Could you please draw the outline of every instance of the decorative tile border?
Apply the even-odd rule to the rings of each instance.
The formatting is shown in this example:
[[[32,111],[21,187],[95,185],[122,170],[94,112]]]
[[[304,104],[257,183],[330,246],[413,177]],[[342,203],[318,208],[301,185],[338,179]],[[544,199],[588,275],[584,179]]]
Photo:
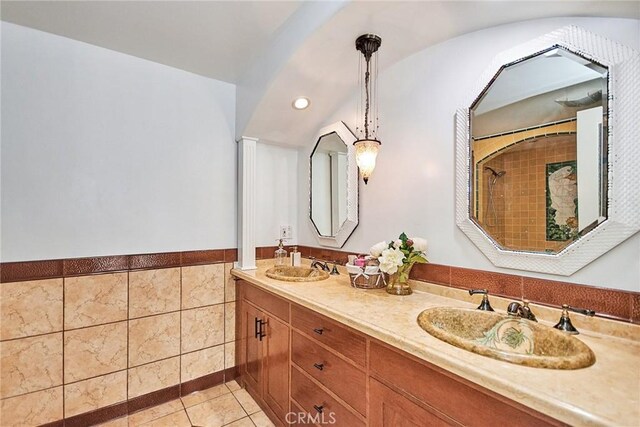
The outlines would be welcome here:
[[[195,265],[228,262],[233,262],[237,260],[237,249],[231,248],[229,249],[205,250],[178,252],[111,256],[19,262],[8,262],[0,264],[0,283],[89,275],[113,272],[191,266]]]

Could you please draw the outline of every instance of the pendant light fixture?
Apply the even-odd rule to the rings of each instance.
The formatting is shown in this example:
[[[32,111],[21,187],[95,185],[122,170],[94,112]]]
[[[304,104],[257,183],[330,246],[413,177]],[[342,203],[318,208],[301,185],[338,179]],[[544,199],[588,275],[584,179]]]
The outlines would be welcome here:
[[[355,127],[359,139],[354,142],[356,162],[366,185],[375,167],[376,159],[381,143],[377,138],[378,124],[377,85],[377,57],[376,53],[381,45],[381,38],[373,34],[365,34],[358,37],[355,43],[356,49],[363,54],[364,62],[364,76],[361,72],[363,68],[362,57],[360,61],[359,84],[361,88],[360,102],[358,112],[358,123],[363,123],[362,127]]]

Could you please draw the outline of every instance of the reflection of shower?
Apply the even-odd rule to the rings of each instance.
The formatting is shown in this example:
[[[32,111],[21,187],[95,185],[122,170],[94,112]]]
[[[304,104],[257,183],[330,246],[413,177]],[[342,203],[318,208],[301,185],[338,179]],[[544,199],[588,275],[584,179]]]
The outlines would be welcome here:
[[[497,180],[505,175],[506,171],[497,172],[492,168],[488,166],[485,166],[484,169],[491,172],[492,176],[488,182],[488,202],[486,212],[485,214],[486,218],[486,225],[491,226],[497,226],[497,212],[495,208],[494,197],[494,190]]]

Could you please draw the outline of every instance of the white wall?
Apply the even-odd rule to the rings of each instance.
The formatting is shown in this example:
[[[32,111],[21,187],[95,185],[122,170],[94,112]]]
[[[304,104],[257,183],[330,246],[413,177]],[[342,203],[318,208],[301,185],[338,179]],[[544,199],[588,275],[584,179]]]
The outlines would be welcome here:
[[[402,231],[427,238],[430,245],[428,253],[430,262],[553,279],[619,289],[640,291],[640,234],[636,235],[570,277],[548,275],[496,268],[456,226],[454,216],[454,115],[468,89],[472,87],[495,55],[502,51],[566,25],[575,24],[640,50],[640,22],[636,20],[593,18],[559,18],[524,22],[487,29],[453,39],[415,54],[381,73],[379,80],[382,149],[379,155],[376,169],[367,186],[360,182],[360,224],[343,249],[362,253],[377,241],[394,238]],[[318,245],[313,230],[308,223],[306,206],[299,204],[300,229],[299,244]],[[332,117],[327,117],[326,124],[344,119],[353,129],[352,117],[357,104],[355,98]],[[300,150],[300,182],[308,173],[304,159],[306,150]],[[307,197],[307,188],[303,186],[299,188],[300,199]]]
[[[279,237],[280,225],[290,225],[293,233],[292,239],[284,242],[288,244],[297,244],[298,218],[297,214],[298,198],[298,154],[296,149],[281,147],[258,142],[256,152],[256,246],[275,246]],[[308,178],[299,184],[307,188]],[[300,203],[307,203],[305,197]]]
[[[235,111],[235,86],[141,59],[50,34],[2,22],[2,57],[1,226],[2,262],[58,258],[236,247],[236,145],[234,141]]]

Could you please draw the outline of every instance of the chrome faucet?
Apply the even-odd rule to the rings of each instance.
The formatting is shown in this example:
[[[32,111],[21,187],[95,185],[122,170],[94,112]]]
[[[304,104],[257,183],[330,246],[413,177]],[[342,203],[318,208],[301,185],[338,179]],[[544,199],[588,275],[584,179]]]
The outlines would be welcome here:
[[[316,259],[314,257],[310,257],[311,261],[312,260],[311,264],[311,268],[319,268],[324,271],[329,272],[330,272],[330,269],[327,263]]]
[[[521,305],[519,302],[512,302],[508,305],[507,312],[510,315],[519,317],[533,321],[537,322],[536,316],[533,313],[529,307],[529,300],[523,300]]]

